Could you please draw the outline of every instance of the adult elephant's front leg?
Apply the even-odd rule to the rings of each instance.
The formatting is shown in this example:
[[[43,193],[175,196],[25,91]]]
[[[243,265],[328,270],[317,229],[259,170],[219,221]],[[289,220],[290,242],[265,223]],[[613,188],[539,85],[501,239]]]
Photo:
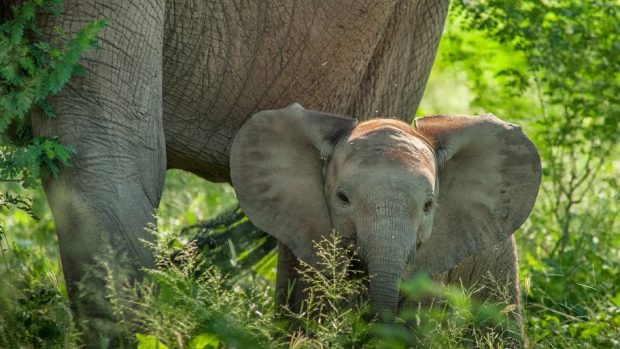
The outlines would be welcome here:
[[[153,213],[159,203],[165,170],[165,149],[162,125],[162,51],[164,7],[159,1],[109,1],[105,2],[65,1],[63,15],[45,26],[49,29],[58,24],[68,33],[75,33],[88,22],[98,18],[109,18],[109,24],[98,36],[102,48],[87,53],[81,62],[88,72],[85,77],[72,79],[67,87],[51,100],[58,115],[54,120],[39,116],[33,116],[34,134],[59,137],[60,142],[75,148],[76,153],[72,160],[75,168],[63,168],[58,178],[44,179],[44,187],[55,219],[64,274],[70,299],[79,320],[86,320],[85,345],[99,347],[99,338],[107,335],[103,329],[110,326],[111,312],[104,302],[102,282],[91,273],[99,261],[106,261],[112,266],[116,277],[137,277],[142,267],[154,265],[152,255],[140,240],[153,238],[144,230],[148,223],[154,222]]]

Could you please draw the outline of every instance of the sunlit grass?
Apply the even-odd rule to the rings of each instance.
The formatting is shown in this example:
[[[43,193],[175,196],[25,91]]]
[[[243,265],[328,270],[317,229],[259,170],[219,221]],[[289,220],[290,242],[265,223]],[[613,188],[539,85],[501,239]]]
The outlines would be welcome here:
[[[349,253],[330,244],[324,247],[327,266],[340,264],[332,269],[331,278],[306,267],[302,273],[313,288],[310,293],[317,294],[297,313],[275,308],[273,301],[273,281],[250,274],[242,275],[221,273],[222,265],[215,264],[190,244],[179,253],[171,250],[169,241],[178,235],[178,227],[172,231],[159,231],[162,237],[154,248],[158,256],[159,269],[148,271],[149,276],[143,283],[130,285],[113,280],[119,276],[110,269],[104,276],[108,281],[108,298],[115,314],[131,340],[142,343],[146,349],[159,342],[170,348],[193,348],[199,343],[216,343],[224,347],[231,347],[235,341],[248,341],[263,347],[317,348],[322,347],[367,347],[396,348],[412,346],[438,348],[475,346],[485,348],[510,347],[514,327],[509,326],[506,316],[512,309],[504,304],[480,303],[469,297],[474,290],[455,288],[440,288],[422,277],[403,283],[403,291],[416,298],[423,294],[437,299],[429,306],[412,306],[401,309],[395,325],[372,323],[366,307],[362,279],[345,277],[343,263],[348,263]],[[598,347],[597,342],[613,346],[620,321],[620,298],[615,277],[617,260],[605,258],[597,243],[591,241],[556,262],[535,258],[530,250],[522,261],[522,273],[527,277],[524,307],[526,330],[531,342],[542,348],[573,347]],[[3,241],[3,248],[0,308],[0,346],[15,347],[11,344],[34,347],[42,341],[59,348],[73,348],[79,327],[73,323],[66,298],[57,291],[64,290],[61,273],[48,272],[57,261],[47,255],[44,249],[14,248],[12,234],[28,234],[20,228],[36,227],[43,223],[16,224],[31,218],[13,218],[6,221],[7,235]],[[584,303],[568,303],[562,295],[581,298]],[[54,234],[50,228],[48,238],[55,244]],[[534,216],[534,225],[545,224]],[[528,232],[535,228],[529,224],[523,229]],[[569,259],[582,262],[568,264]],[[15,274],[10,270],[23,270]],[[273,260],[270,268],[276,268]]]
[[[302,262],[299,272],[307,297],[298,310],[274,307],[272,296],[266,291],[271,285],[238,283],[234,275],[226,275],[192,243],[176,254],[163,244],[152,245],[156,255],[158,268],[146,271],[149,277],[142,282],[120,286],[113,273],[106,273],[107,297],[118,315],[117,324],[124,333],[133,334],[132,340],[148,349],[160,345],[170,348],[193,348],[193,343],[206,339],[223,347],[288,348],[398,348],[416,346],[435,348],[474,346],[482,348],[517,348],[519,333],[514,331],[510,314],[515,308],[502,303],[478,302],[472,295],[476,290],[451,287],[447,288],[435,284],[427,277],[419,277],[403,284],[403,293],[412,299],[410,308],[401,309],[394,324],[382,323],[369,311],[366,286],[367,279],[362,272],[353,269],[355,254],[343,248],[339,235],[335,233],[316,244],[320,271]],[[420,297],[434,299],[430,306],[417,305]]]

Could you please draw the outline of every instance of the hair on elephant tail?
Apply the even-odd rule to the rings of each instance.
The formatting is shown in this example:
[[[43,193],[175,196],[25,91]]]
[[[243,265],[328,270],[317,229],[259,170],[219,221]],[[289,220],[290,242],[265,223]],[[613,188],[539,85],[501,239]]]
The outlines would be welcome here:
[[[179,238],[186,238],[188,242],[195,241],[201,257],[208,259],[208,265],[216,265],[221,272],[228,274],[234,271],[247,270],[268,256],[271,252],[275,252],[277,241],[265,232],[256,227],[245,215],[238,205],[211,219],[194,225],[185,227],[180,231]]]

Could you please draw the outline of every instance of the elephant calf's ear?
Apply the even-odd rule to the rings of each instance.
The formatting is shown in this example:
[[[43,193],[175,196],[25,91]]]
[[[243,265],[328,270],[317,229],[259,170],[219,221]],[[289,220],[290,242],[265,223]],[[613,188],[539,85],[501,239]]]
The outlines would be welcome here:
[[[356,119],[342,117],[306,110],[298,103],[283,109],[263,111],[252,116],[240,129],[232,145],[230,163],[231,179],[241,207],[254,224],[266,231],[290,248],[297,257],[313,265],[316,263],[312,242],[331,232],[331,222],[327,204],[323,194],[322,172],[324,159],[330,155],[336,142],[351,131],[357,123]]]
[[[522,225],[533,208],[541,179],[541,167],[539,155],[534,145],[518,126],[504,122],[492,115],[485,115],[478,117],[452,116],[434,116],[416,120],[417,129],[433,144],[439,167],[439,197],[431,237],[426,244],[422,244],[416,256],[415,268],[434,274],[450,269],[465,258],[481,250],[491,247],[507,238]]]

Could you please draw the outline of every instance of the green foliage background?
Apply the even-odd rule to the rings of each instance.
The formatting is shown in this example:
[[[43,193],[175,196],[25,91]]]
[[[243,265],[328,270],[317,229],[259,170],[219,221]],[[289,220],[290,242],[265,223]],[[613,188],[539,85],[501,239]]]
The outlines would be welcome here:
[[[464,0],[453,2],[431,77],[418,114],[472,114],[488,112],[521,125],[539,148],[543,163],[543,181],[537,204],[525,225],[516,234],[519,249],[526,327],[531,343],[540,348],[620,348],[620,150],[617,144],[620,133],[620,8],[614,1]],[[164,292],[159,293],[148,283],[129,290],[114,290],[119,314],[133,310],[138,325],[126,327],[141,348],[168,347],[209,348],[251,342],[293,347],[350,347],[372,342],[369,329],[355,309],[343,308],[321,323],[306,323],[306,329],[315,336],[289,335],[285,325],[279,324],[271,303],[274,262],[244,276],[242,280],[219,274],[217,266],[203,265],[210,279],[194,279],[197,263],[190,252],[181,266],[153,273],[152,282]],[[18,182],[0,182],[0,221],[5,230],[0,232],[0,346],[45,347],[74,347],[77,330],[68,309],[52,219],[40,188],[30,179],[30,188],[23,189]],[[219,214],[235,204],[234,191],[228,186],[208,183],[181,171],[168,171],[158,222],[161,244],[156,248],[164,260],[171,240],[178,241],[175,231]],[[46,87],[46,64],[29,69],[34,48],[19,40],[0,41],[2,120],[9,111],[19,120],[32,104],[44,103],[42,98],[54,90]],[[466,347],[467,326],[458,321],[448,321],[440,316],[418,323],[418,329],[380,328],[373,338],[388,339],[391,347]],[[475,323],[476,314],[465,296],[458,292],[450,295],[451,318]],[[26,152],[34,145],[45,150],[41,142],[10,150],[2,137],[0,172],[3,178],[18,179],[20,175],[6,161],[12,151]],[[33,198],[31,210],[19,210],[20,203],[11,192]],[[227,329],[215,326],[214,318],[223,318],[226,313],[235,315]],[[473,343],[481,347],[499,346],[488,338],[476,337]],[[13,38],[20,29],[2,24],[0,32]],[[47,151],[35,150],[28,158],[55,158]],[[418,289],[430,286],[416,279],[403,288]],[[26,100],[15,100],[15,91],[30,91]],[[343,281],[343,286],[354,298],[357,287]],[[76,63],[69,48],[63,49],[68,61]],[[37,80],[26,87],[21,81]],[[227,279],[215,286],[211,280]],[[52,59],[51,47],[43,47]],[[60,162],[68,161],[69,152]]]
[[[26,117],[27,113],[34,109],[38,109],[49,117],[56,117],[55,113],[47,101],[47,97],[59,92],[72,76],[83,74],[83,67],[77,63],[83,51],[98,47],[94,37],[106,24],[105,20],[95,20],[87,25],[71,38],[67,38],[60,28],[54,28],[53,42],[48,41],[34,20],[36,14],[59,15],[61,0],[30,0],[12,8],[11,14],[3,14],[6,18],[0,26],[0,180],[18,182],[25,188],[33,186],[43,170],[43,175],[50,174],[54,177],[58,172],[58,165],[70,166],[69,158],[75,151],[58,143],[55,139],[47,137],[31,137],[30,125]]]

